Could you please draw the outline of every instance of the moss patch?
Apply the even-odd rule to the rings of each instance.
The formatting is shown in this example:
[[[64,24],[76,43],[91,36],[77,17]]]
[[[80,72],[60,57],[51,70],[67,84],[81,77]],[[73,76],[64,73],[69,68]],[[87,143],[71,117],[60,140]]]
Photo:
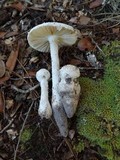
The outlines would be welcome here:
[[[109,160],[116,160],[120,159],[120,42],[116,41],[111,43],[110,46],[104,47],[103,48],[104,53],[106,54],[105,57],[105,71],[103,79],[96,81],[94,81],[88,78],[81,78],[80,81],[82,92],[81,100],[79,110],[77,114],[77,128],[80,135],[83,138],[80,140],[76,149],[80,151],[84,149],[85,147],[88,147],[88,145],[86,146],[86,139],[89,143],[89,146],[98,146],[98,151],[102,156],[107,158]]]

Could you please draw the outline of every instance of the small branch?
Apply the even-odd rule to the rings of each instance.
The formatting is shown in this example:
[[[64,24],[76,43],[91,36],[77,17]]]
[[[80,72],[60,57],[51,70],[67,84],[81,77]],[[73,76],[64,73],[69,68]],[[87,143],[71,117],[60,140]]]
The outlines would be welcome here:
[[[13,85],[11,85],[11,89],[13,89],[17,91],[18,92],[25,94],[30,92],[34,90],[40,86],[40,84],[38,84],[26,90],[24,90],[20,89]]]
[[[32,102],[29,108],[24,121],[21,129],[20,132],[18,140],[14,154],[14,160],[16,160],[17,156],[17,152],[19,147],[21,136],[26,122],[32,107],[34,102]]]
[[[105,68],[99,68],[87,67],[79,67],[80,70],[103,70]]]
[[[75,160],[79,160],[77,158],[77,156],[75,152],[73,149],[72,145],[71,144],[68,139],[69,138],[64,138],[64,140],[68,147],[72,155],[74,156]]]
[[[105,56],[104,52],[103,51],[98,45],[92,37],[91,38],[93,42],[101,53],[102,53],[103,56]]]
[[[0,132],[1,135],[13,122],[15,118],[14,118],[8,123],[9,124],[5,126]]]

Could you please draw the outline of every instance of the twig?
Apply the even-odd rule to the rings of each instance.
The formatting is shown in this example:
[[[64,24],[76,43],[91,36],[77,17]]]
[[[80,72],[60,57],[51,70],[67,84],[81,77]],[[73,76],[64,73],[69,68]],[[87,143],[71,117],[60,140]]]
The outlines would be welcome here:
[[[34,102],[32,102],[29,108],[24,121],[21,129],[20,132],[18,140],[14,154],[14,160],[16,160],[18,148],[19,148],[20,141],[23,130],[28,117],[31,110]]]
[[[73,156],[74,156],[75,160],[78,160],[75,152],[74,151],[72,146],[68,139],[69,138],[64,138],[65,141],[69,149]]]
[[[102,23],[106,21],[110,21],[116,18],[120,18],[120,15],[117,15],[117,16],[105,18],[101,21],[93,25],[97,25]],[[116,19],[116,21],[117,21],[117,20]]]
[[[16,91],[24,94],[29,93],[29,92],[34,90],[40,86],[39,84],[36,85],[26,90],[24,90],[20,89],[13,85],[11,85],[11,89],[17,90]]]
[[[13,122],[15,118],[14,118],[8,123],[9,124],[5,126],[0,132],[1,135]]]
[[[94,40],[92,37],[91,38],[93,42],[101,53],[102,53],[103,56],[105,56],[105,53],[103,51]]]
[[[87,67],[79,67],[80,70],[103,70],[105,68],[99,68]]]
[[[18,62],[27,75],[29,78],[29,75],[23,64],[21,63],[19,59],[17,59]],[[33,85],[32,79],[30,79],[30,81]]]
[[[108,27],[108,29],[118,26],[120,23],[119,21],[118,23],[117,23],[113,25]]]

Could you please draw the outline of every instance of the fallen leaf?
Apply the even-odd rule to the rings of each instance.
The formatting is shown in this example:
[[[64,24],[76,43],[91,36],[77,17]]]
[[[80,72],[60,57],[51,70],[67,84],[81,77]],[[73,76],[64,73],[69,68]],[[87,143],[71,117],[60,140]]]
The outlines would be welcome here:
[[[72,140],[74,138],[75,134],[75,129],[74,131],[73,129],[69,131],[69,138]]]
[[[76,65],[80,65],[81,64],[81,60],[77,59],[71,59],[69,62],[69,64]]]
[[[5,32],[0,32],[0,38],[4,38],[5,34],[7,33]]]
[[[91,19],[89,17],[82,15],[81,17],[80,15],[79,23],[82,25],[87,25],[90,21]]]
[[[6,131],[10,139],[11,138],[13,141],[15,139],[18,134],[19,133],[15,130],[13,129],[9,129]]]
[[[4,76],[5,72],[5,64],[3,60],[0,60],[0,78]]]
[[[12,3],[9,7],[11,7],[21,12],[23,10],[24,6],[21,2],[16,2]]]
[[[63,3],[63,7],[66,8],[69,2],[69,0],[64,0]]]
[[[12,99],[7,99],[5,102],[5,108],[10,109],[12,106],[13,108],[14,102],[14,100]]]
[[[91,2],[89,6],[89,8],[92,8],[90,9],[94,8],[99,7],[101,4],[102,6],[103,0],[96,0],[92,2]]]
[[[69,22],[77,24],[78,22],[78,17],[72,17],[69,21]]]
[[[2,84],[10,78],[10,76],[7,71],[4,76],[5,77],[0,78],[0,84]]]
[[[112,31],[113,33],[118,34],[120,32],[120,28],[113,28]]]
[[[16,31],[12,31],[14,32],[10,32],[6,33],[5,38],[11,38],[12,37],[17,35],[19,33]],[[12,38],[12,39],[13,39],[14,38]]]
[[[30,70],[29,71],[28,69],[27,74],[24,75],[24,77],[35,77],[36,73],[36,71]]]
[[[11,73],[13,71],[16,64],[17,59],[19,51],[19,45],[18,45],[16,50],[11,52],[9,57],[6,63],[6,67]]]
[[[6,68],[7,68],[9,72],[6,72],[4,76],[5,77],[0,78],[0,84],[2,84],[6,81],[9,80],[11,72],[13,71],[16,64],[17,59],[19,51],[19,45],[18,45],[16,50],[11,52],[11,53],[6,63]]]
[[[0,113],[2,113],[4,109],[4,103],[3,94],[0,90]]]
[[[86,38],[82,38],[78,43],[78,48],[82,51],[91,51],[95,49],[95,45],[92,43],[92,41],[90,37],[84,37]]]

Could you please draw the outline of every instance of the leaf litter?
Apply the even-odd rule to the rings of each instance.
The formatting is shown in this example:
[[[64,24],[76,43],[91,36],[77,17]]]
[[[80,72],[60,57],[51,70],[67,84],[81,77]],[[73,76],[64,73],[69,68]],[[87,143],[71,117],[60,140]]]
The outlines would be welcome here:
[[[1,7],[0,14],[0,54],[6,58],[0,58],[0,84],[1,88],[0,97],[0,130],[1,135],[0,140],[0,151],[2,159],[24,159],[39,159],[39,157],[44,160],[47,159],[61,159],[61,157],[68,160],[75,159],[89,159],[88,156],[98,160],[98,158],[94,152],[90,153],[89,149],[80,153],[73,153],[74,147],[72,144],[79,138],[76,128],[75,121],[75,117],[73,117],[73,121],[70,120],[70,129],[68,141],[60,137],[53,118],[49,121],[40,119],[37,112],[39,99],[39,86],[35,78],[36,71],[41,68],[45,68],[51,71],[51,66],[50,57],[48,53],[43,54],[31,49],[28,45],[26,38],[28,32],[32,27],[44,22],[55,21],[64,23],[74,26],[79,32],[79,37],[77,43],[71,47],[64,47],[60,49],[60,63],[61,67],[67,63],[75,65],[79,67],[81,71],[81,76],[89,77],[97,79],[103,75],[103,55],[101,48],[102,44],[106,44],[115,39],[120,40],[119,30],[120,26],[119,16],[120,18],[119,5],[116,4],[114,8],[110,6],[113,2],[109,3],[97,0],[91,1],[79,1],[75,0],[69,1],[66,0],[62,1],[56,0],[52,1],[48,0],[16,1],[6,1],[2,0],[0,3]],[[20,141],[21,128],[23,129],[29,127],[33,132],[30,139],[23,145]],[[33,101],[32,111],[28,115],[28,111]],[[49,94],[51,97],[51,79],[49,82],[50,89],[49,90]],[[14,150],[18,144],[18,147],[15,154]],[[27,114],[27,121],[25,119]],[[117,17],[115,14],[117,11]],[[99,157],[99,160],[103,159]]]

